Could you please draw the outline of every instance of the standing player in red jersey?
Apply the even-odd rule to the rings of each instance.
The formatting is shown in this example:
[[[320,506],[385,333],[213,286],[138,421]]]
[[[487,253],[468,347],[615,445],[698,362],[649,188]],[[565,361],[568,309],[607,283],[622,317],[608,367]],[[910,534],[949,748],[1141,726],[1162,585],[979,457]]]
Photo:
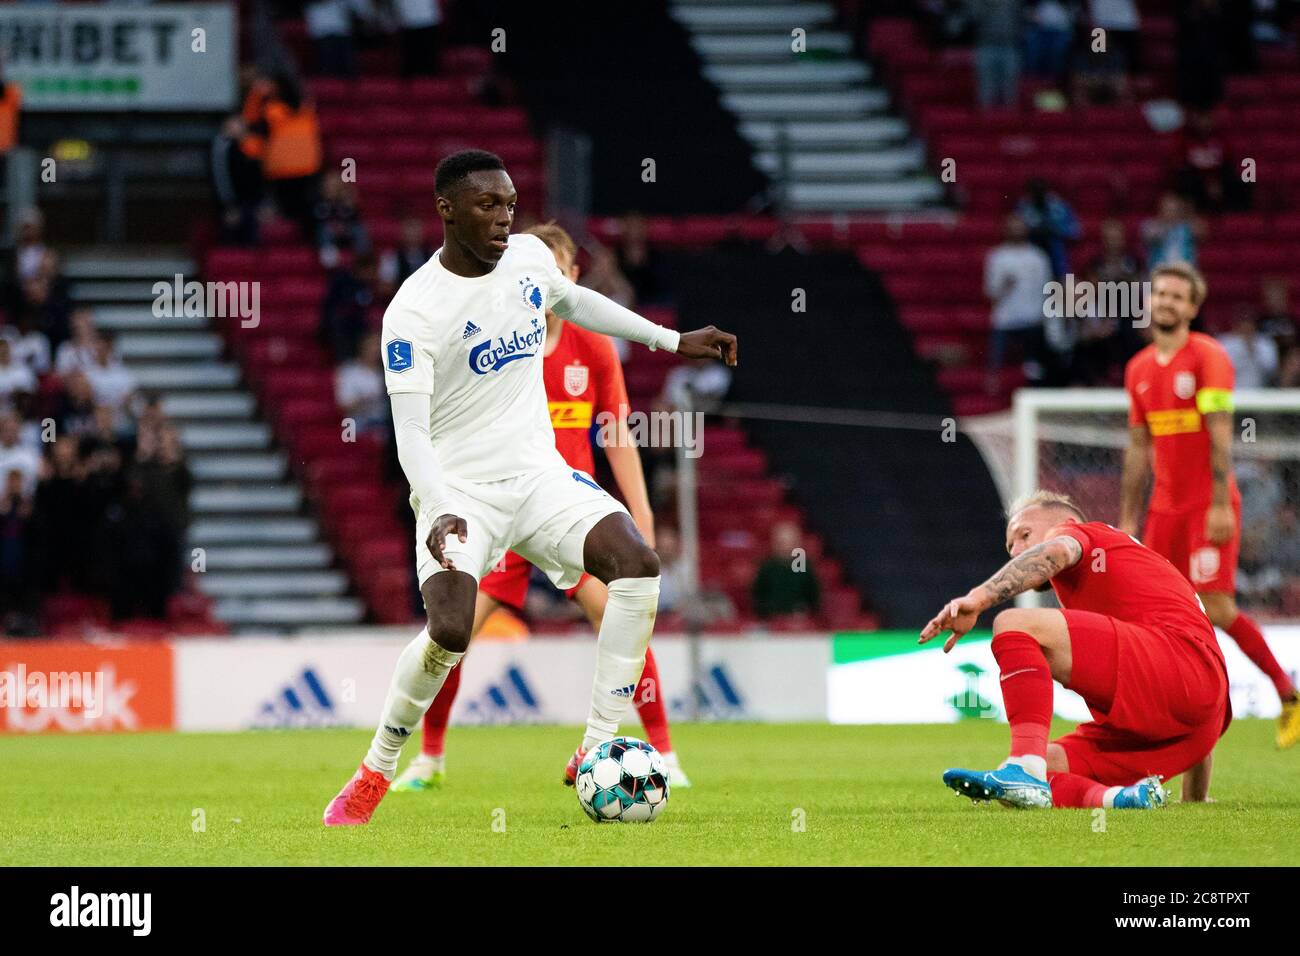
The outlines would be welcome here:
[[[943,782],[961,795],[1021,807],[1097,807],[1145,810],[1163,805],[1167,797],[1160,781],[1183,773],[1183,801],[1208,801],[1212,749],[1230,722],[1227,672],[1214,630],[1189,582],[1167,561],[1113,526],[1088,520],[1067,496],[1040,491],[1011,506],[1005,544],[1013,559],[985,583],[949,603],[921,631],[921,644],[949,630],[945,653],[973,626],[981,613],[1025,591],[1053,588],[1062,609],[1016,608],[1002,611],[994,618],[992,650],[997,662],[1012,742],[1008,759],[994,771],[947,770]],[[1082,695],[1095,720],[1048,744],[1053,708],[1053,679]]]
[[[629,408],[621,365],[611,339],[566,322],[547,311],[543,375],[556,446],[565,461],[590,482],[594,469],[591,427],[608,419],[623,428]],[[424,717],[422,750],[393,785],[394,792],[422,791],[438,787],[445,779],[444,743],[451,710],[460,685],[460,666],[450,670],[443,687]],[[669,726],[653,649],[647,649],[645,665],[633,699],[650,744],[662,753],[674,787],[691,786],[672,748]],[[479,584],[472,634],[477,635],[488,618],[502,606],[523,611],[532,566],[516,552],[509,552]],[[639,455],[634,445],[619,435],[605,445],[611,468],[636,526],[647,543],[654,547],[654,523]],[[556,258],[558,267],[572,281],[578,280],[577,248],[569,234],[553,222],[524,230],[545,242]],[[606,585],[585,573],[576,586],[564,592],[581,606],[595,631],[599,633],[607,599]],[[581,751],[571,759],[565,771],[564,784],[573,785]]]
[[[1206,296],[1206,283],[1198,271],[1187,264],[1169,264],[1153,270],[1151,299],[1153,343],[1136,354],[1127,365],[1124,381],[1130,404],[1130,438],[1124,461],[1119,528],[1136,537],[1149,472],[1154,471],[1155,483],[1141,541],[1174,564],[1195,587],[1212,623],[1230,635],[1253,663],[1270,678],[1283,704],[1276,743],[1282,749],[1300,742],[1300,698],[1291,679],[1272,654],[1256,621],[1239,611],[1235,599],[1235,576],[1240,544],[1241,501],[1232,468],[1234,370],[1225,349],[1212,337],[1189,329]]]

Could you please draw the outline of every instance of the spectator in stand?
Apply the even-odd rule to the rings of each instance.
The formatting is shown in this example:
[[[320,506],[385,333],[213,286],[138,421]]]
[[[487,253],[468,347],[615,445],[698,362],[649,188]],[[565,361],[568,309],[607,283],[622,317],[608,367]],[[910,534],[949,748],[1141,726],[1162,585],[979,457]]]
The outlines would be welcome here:
[[[1264,280],[1261,284],[1261,303],[1259,311],[1259,328],[1262,333],[1273,338],[1277,345],[1280,353],[1284,353],[1297,344],[1297,333],[1295,317],[1289,302],[1289,287],[1286,279],[1273,278]]]
[[[371,253],[357,255],[351,266],[341,266],[331,271],[321,314],[320,337],[322,344],[331,350],[336,362],[346,361],[357,354],[360,341],[367,328],[367,314],[376,301],[377,261]]]
[[[761,620],[790,615],[815,615],[820,607],[821,586],[817,573],[810,560],[799,548],[800,540],[799,528],[791,522],[778,522],[771,531],[771,552],[759,567],[751,589],[751,595],[754,612]]]
[[[5,80],[2,61],[0,61],[0,181],[4,181],[5,157],[17,144],[19,140],[18,132],[22,97],[22,88],[16,84]]]
[[[59,434],[78,435],[89,433],[94,430],[94,415],[96,406],[93,387],[85,373],[80,370],[73,370],[63,376],[64,388],[59,400],[58,411],[55,417]]]
[[[921,0],[921,6],[926,18],[927,33],[932,44],[939,47],[954,46],[969,46],[972,40],[973,32],[971,13],[967,0]]]
[[[695,412],[713,413],[723,400],[730,386],[732,377],[731,370],[717,361],[702,359],[691,359],[674,367],[665,378],[660,402],[673,409],[684,410],[688,408]]]
[[[1061,86],[1065,78],[1074,27],[1072,9],[1061,0],[1038,0],[1029,11],[1029,23],[1025,39],[1026,73],[1048,79]]]
[[[408,215],[402,219],[400,230],[400,245],[395,249],[385,252],[381,257],[379,272],[382,293],[387,299],[411,275],[431,258],[434,251],[427,240],[424,220],[416,215]]]
[[[1300,576],[1300,514],[1294,506],[1286,505],[1280,509],[1277,518],[1277,537],[1270,536],[1271,555],[1277,563],[1282,573],[1290,577]]]
[[[34,275],[22,283],[10,304],[11,314],[16,316],[28,312],[32,314],[35,328],[47,336],[53,344],[64,341],[68,335],[68,322],[71,309],[66,290],[66,285],[59,274],[59,259],[53,252],[47,251]]]
[[[97,541],[103,561],[101,568],[113,619],[118,621],[135,617],[162,618],[166,617],[166,603],[179,581],[178,552],[169,516],[147,495],[143,475],[132,470],[124,479],[124,495],[108,504],[98,530]]]
[[[151,394],[142,401],[142,407],[136,423],[135,436],[137,447],[142,447],[148,443],[152,449],[159,447],[165,431],[172,427],[163,410],[161,398],[156,394]]]
[[[180,590],[182,580],[184,536],[189,524],[189,497],[193,483],[177,429],[164,420],[158,428],[142,429],[139,434],[132,474],[140,482],[144,500],[163,520],[159,533],[159,542],[166,552],[166,560],[160,564],[165,593],[164,599]]]
[[[390,426],[389,403],[381,372],[382,352],[380,335],[372,330],[363,337],[358,354],[338,366],[335,373],[335,393],[336,403],[344,413],[355,421],[358,432],[378,432],[385,437]]]
[[[1026,377],[1033,383],[1041,382],[1045,376],[1047,359],[1044,325],[1044,306],[1046,286],[1052,279],[1051,261],[1043,250],[1029,241],[1027,226],[1020,216],[1013,214],[1006,218],[1004,242],[988,253],[985,263],[984,290],[993,304],[991,318],[992,334],[990,344],[987,389],[991,395],[999,391],[998,377],[1008,350],[1014,346],[1023,354]]]
[[[634,308],[636,304],[636,291],[629,280],[620,269],[617,255],[606,247],[593,240],[588,249],[590,262],[583,274],[582,284],[595,290],[628,308]],[[617,339],[617,343],[627,340]]]
[[[1175,193],[1166,193],[1160,198],[1158,215],[1142,223],[1142,237],[1147,253],[1147,264],[1150,269],[1172,262],[1180,261],[1195,264],[1198,241],[1203,230],[1202,224],[1191,215],[1184,200]]]
[[[256,156],[250,156],[245,147],[256,142],[250,137],[248,128],[240,115],[227,117],[217,136],[213,139],[211,160],[214,191],[220,208],[221,242],[242,245],[255,245],[258,240],[258,211],[263,195],[261,164]]]
[[[1025,194],[1017,204],[1016,211],[1027,227],[1030,241],[1039,246],[1049,256],[1054,276],[1060,278],[1070,271],[1068,244],[1077,240],[1081,233],[1077,218],[1069,204],[1050,188],[1043,178],[1033,177],[1026,183]]]
[[[1108,34],[1097,34],[1098,27],[1090,22],[1087,29],[1080,31],[1073,49],[1070,74],[1071,98],[1074,108],[1081,110],[1097,105],[1127,105],[1133,100],[1128,80],[1128,62],[1123,50],[1113,45]]]
[[[21,441],[20,428],[20,420],[17,414],[11,411],[0,412],[0,475],[6,475],[15,470],[23,475],[24,487],[29,493],[34,491],[40,469],[40,456],[36,449]]]
[[[11,403],[17,401],[19,395],[34,395],[38,387],[36,376],[30,367],[13,356],[12,346],[9,338],[0,336],[0,402]]]
[[[20,285],[38,276],[45,266],[49,251],[44,242],[44,216],[38,208],[32,207],[21,213],[18,222],[18,234],[15,253],[17,268],[17,277]]]
[[[129,423],[116,407],[109,405],[97,405],[88,427],[79,434],[84,448],[91,449],[111,448],[117,452],[120,461],[125,465],[132,460],[135,450],[135,440],[129,429]]]
[[[43,375],[51,370],[51,351],[49,338],[38,328],[37,313],[30,309],[26,309],[20,312],[15,326],[0,329],[0,335],[9,341],[13,360],[26,366],[37,376]]]
[[[1283,388],[1300,388],[1300,347],[1292,347],[1283,358],[1279,375],[1279,386]]]
[[[404,77],[437,75],[440,52],[440,27],[443,17],[439,0],[391,0],[398,26],[401,57],[401,73]]]
[[[1227,146],[1215,127],[1213,116],[1209,111],[1197,110],[1189,113],[1182,135],[1180,150],[1181,165],[1174,174],[1175,190],[1193,204],[1198,211],[1211,213],[1246,208],[1249,195],[1227,159]]]
[[[310,0],[303,7],[306,30],[315,48],[317,72],[326,75],[355,77],[357,71],[355,43],[353,33],[353,17],[369,21],[375,15],[369,0]]]
[[[33,608],[34,590],[32,586],[33,496],[22,471],[11,469],[1,473],[4,482],[0,494],[0,619],[5,633],[10,635],[34,632]]]
[[[1233,331],[1220,336],[1219,340],[1231,360],[1235,374],[1235,387],[1243,389],[1255,389],[1267,387],[1275,384],[1279,367],[1279,355],[1276,342],[1271,338],[1259,333],[1253,312],[1248,306],[1239,307]]]
[[[79,307],[72,313],[70,318],[71,336],[59,345],[55,355],[55,371],[60,377],[65,377],[75,372],[84,372],[94,364],[98,334],[94,321],[94,313],[89,307]]]
[[[92,586],[89,570],[89,548],[67,548],[64,543],[77,540],[97,524],[98,515],[91,512],[90,501],[83,488],[86,472],[81,456],[79,437],[64,433],[51,445],[49,457],[43,462],[35,498],[36,536],[37,548],[33,563],[37,571],[40,591],[50,594],[67,586],[84,592]]]
[[[1199,110],[1209,109],[1221,100],[1223,95],[1224,43],[1224,24],[1219,0],[1188,0],[1177,5],[1176,76],[1176,94],[1180,102],[1188,108]]]
[[[327,268],[332,268],[338,263],[340,250],[361,253],[370,252],[371,243],[358,206],[355,186],[331,175],[324,178],[321,197],[315,205],[314,212],[316,227],[317,245],[322,263]]]
[[[1140,15],[1134,0],[1088,0],[1088,18],[1091,29],[1101,29],[1105,31],[1106,43],[1108,52],[1117,54],[1124,72],[1131,74],[1140,71]]]
[[[263,178],[270,188],[281,213],[298,224],[305,239],[314,242],[316,230],[314,208],[323,156],[319,124],[314,106],[305,96],[298,78],[286,68],[275,76],[255,122],[249,127],[265,139],[261,160]]]
[[[614,252],[593,238],[586,247],[588,254],[588,264],[582,275],[581,284],[594,290],[630,309],[636,309],[636,293],[631,283],[621,272]],[[631,353],[630,342],[621,338],[613,338],[615,349],[621,362],[627,362]]]
[[[676,528],[659,523],[655,530],[655,549],[660,561],[661,576],[658,610],[662,613],[671,613],[681,610],[687,592],[686,570],[681,557],[680,542]]]
[[[655,549],[660,558],[661,576],[661,585],[658,609],[661,614],[679,613],[704,625],[726,620],[734,620],[736,613],[735,606],[726,593],[699,585],[694,607],[687,606],[687,593],[686,568],[682,557],[680,541],[676,528],[665,525],[657,525],[655,533]]]
[[[641,213],[631,212],[622,216],[616,248],[616,260],[619,271],[631,284],[637,302],[642,304],[663,302],[664,290],[658,254],[649,243],[646,219]]]
[[[1107,307],[1114,301],[1098,294],[1094,314],[1083,318],[1079,334],[1077,370],[1083,382],[1089,385],[1118,384],[1124,362],[1144,345],[1135,323],[1141,317],[1136,314],[1108,314]],[[1124,284],[1135,290],[1141,279],[1141,262],[1129,249],[1123,222],[1117,219],[1109,219],[1102,222],[1100,228],[1101,250],[1087,267],[1084,277],[1098,289],[1105,284]],[[1136,313],[1135,301],[1130,296],[1130,310]]]
[[[136,397],[136,380],[115,352],[112,338],[106,333],[101,332],[96,337],[92,364],[83,372],[91,385],[96,403],[112,408],[115,412],[126,413],[133,411],[132,405]]]
[[[974,26],[975,45],[974,49],[978,104],[985,109],[1017,106],[1019,95],[1020,49],[1024,16],[1022,0],[969,0],[968,7]]]

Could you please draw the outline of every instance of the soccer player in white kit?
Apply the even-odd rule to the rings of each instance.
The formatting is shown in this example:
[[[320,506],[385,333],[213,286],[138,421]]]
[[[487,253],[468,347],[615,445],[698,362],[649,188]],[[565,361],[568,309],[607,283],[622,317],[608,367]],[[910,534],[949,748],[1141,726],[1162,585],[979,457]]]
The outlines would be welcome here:
[[[435,177],[436,206],[446,232],[443,246],[397,291],[383,319],[384,366],[401,465],[411,487],[410,503],[417,516],[416,559],[428,624],[400,654],[375,736],[358,770],[324,811],[326,826],[366,824],[395,776],[400,750],[465,652],[470,641],[478,580],[510,549],[545,571],[558,588],[573,587],[585,570],[608,586],[608,603],[598,637],[597,661],[586,733],[573,758],[615,735],[636,688],[657,613],[659,558],[644,542],[625,508],[586,474],[568,466],[555,448],[542,377],[546,309],[579,326],[694,358],[714,358],[736,365],[736,337],[712,327],[680,334],[644,319],[594,291],[574,285],[558,270],[552,252],[534,235],[510,235],[517,195],[501,160],[491,153],[470,149],[443,158]]]

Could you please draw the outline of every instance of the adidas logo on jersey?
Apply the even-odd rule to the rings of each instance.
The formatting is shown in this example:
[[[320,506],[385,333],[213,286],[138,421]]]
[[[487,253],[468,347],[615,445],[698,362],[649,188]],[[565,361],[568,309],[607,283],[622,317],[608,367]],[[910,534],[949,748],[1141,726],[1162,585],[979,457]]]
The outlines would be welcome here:
[[[480,327],[476,326],[472,321],[468,321],[464,330],[462,340],[467,340],[482,331]]]

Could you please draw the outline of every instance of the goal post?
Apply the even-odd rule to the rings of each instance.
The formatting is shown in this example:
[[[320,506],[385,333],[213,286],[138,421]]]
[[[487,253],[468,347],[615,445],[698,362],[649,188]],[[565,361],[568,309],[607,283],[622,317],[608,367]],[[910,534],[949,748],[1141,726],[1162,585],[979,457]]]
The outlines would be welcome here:
[[[1234,469],[1242,496],[1242,537],[1238,581],[1239,600],[1253,611],[1273,619],[1300,619],[1300,388],[1235,391]],[[1020,389],[1014,398],[1010,424],[1010,461],[989,461],[1001,475],[999,485],[1007,502],[1040,487],[1070,494],[1091,519],[1118,522],[1123,454],[1128,441],[1128,397],[1122,389]],[[986,443],[986,454],[995,459],[1006,452],[1006,443]]]

